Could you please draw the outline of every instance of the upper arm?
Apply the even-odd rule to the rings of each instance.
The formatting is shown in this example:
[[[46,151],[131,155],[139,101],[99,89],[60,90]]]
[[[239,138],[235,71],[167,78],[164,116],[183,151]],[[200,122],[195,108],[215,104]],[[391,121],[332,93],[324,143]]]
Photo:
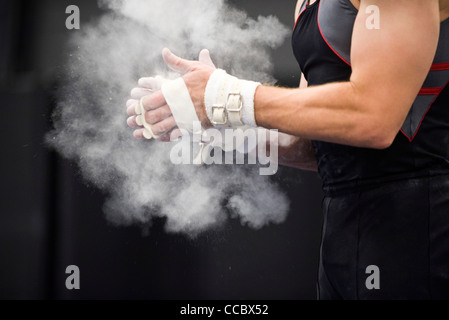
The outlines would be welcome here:
[[[298,18],[300,13],[299,11],[301,7],[302,3],[303,5],[304,0],[298,0],[296,5],[294,18],[294,22],[296,22]]]
[[[366,111],[371,112],[373,117],[381,117],[394,130],[398,131],[406,117],[427,75],[433,60],[438,43],[439,33],[439,9],[438,0],[362,0],[354,28],[353,35],[351,53],[352,72],[351,81],[355,91],[362,94],[354,95],[359,101],[355,101],[354,105],[363,106]],[[380,29],[368,29],[367,20],[372,16],[372,12],[366,10],[372,5],[379,7]]]

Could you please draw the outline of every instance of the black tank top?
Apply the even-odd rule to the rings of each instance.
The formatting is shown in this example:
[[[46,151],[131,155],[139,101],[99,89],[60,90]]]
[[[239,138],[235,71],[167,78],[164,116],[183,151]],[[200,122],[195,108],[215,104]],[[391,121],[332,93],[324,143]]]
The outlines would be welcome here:
[[[318,170],[323,182],[324,191],[328,191],[349,188],[360,185],[404,178],[449,173],[449,18],[441,23],[440,38],[434,62],[422,89],[416,99],[400,131],[389,148],[382,150],[368,149],[318,141],[312,141],[318,162]],[[351,4],[350,0],[318,0],[311,5],[303,4],[293,32],[292,43],[295,56],[309,85],[317,85],[339,81],[348,81],[352,72],[350,54],[352,31],[358,10]]]

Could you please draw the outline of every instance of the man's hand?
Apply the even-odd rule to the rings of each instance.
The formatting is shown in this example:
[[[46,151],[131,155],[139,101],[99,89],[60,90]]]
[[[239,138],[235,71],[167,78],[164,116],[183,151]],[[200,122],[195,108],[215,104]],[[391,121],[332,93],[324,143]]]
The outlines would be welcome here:
[[[143,78],[139,80],[139,88],[136,88],[131,91],[131,98],[127,103],[127,112],[129,116],[127,123],[131,128],[135,128],[134,137],[142,139],[144,130],[137,120],[135,109],[141,98],[142,105],[146,111],[145,116],[145,120],[149,123],[154,134],[158,136],[157,140],[164,141],[170,141],[170,137],[173,138],[180,137],[181,133],[160,89],[163,83],[163,79],[159,77],[154,78]],[[204,128],[210,128],[211,124],[206,114],[204,106],[204,94],[207,82],[210,76],[215,70],[215,66],[212,61],[208,50],[201,50],[199,57],[199,61],[189,61],[176,56],[168,49],[164,49],[162,53],[165,62],[171,69],[181,74],[188,88],[198,116]]]
[[[197,115],[201,122],[203,128],[210,128],[212,125],[206,113],[204,102],[204,97],[207,83],[211,75],[216,69],[216,68],[210,57],[209,51],[205,49],[200,52],[199,57],[199,61],[191,61],[183,59],[175,55],[168,49],[164,49],[162,53],[165,62],[169,68],[181,74],[184,81],[189,91],[190,96],[195,108]]]

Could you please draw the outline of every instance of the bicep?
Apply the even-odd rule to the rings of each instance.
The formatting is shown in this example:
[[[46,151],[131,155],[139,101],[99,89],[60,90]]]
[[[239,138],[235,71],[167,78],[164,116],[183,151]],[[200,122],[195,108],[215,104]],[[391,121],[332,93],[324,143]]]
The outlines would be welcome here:
[[[356,101],[355,105],[363,105],[371,111],[374,116],[384,116],[387,112],[392,126],[401,126],[428,73],[434,57],[439,37],[439,21],[438,0],[362,0],[354,28],[351,52],[352,71],[351,83],[356,91],[363,93],[355,96],[364,101]],[[380,24],[379,29],[370,29],[372,19],[379,19]],[[378,8],[379,17],[376,11],[369,10]]]

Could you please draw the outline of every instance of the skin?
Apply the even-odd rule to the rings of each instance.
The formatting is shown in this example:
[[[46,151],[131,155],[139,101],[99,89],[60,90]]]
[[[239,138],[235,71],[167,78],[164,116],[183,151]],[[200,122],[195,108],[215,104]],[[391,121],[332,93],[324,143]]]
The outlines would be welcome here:
[[[427,75],[433,60],[438,43],[440,22],[449,17],[449,0],[351,0],[359,11],[354,27],[351,52],[352,74],[349,81],[310,87],[303,85],[296,89],[291,89],[267,86],[259,86],[255,95],[255,113],[257,125],[270,129],[277,129],[286,134],[280,147],[280,162],[295,167],[310,170],[316,170],[316,162],[313,157],[309,140],[316,140],[367,148],[384,149],[390,146],[401,127]],[[209,57],[202,62],[183,60],[164,48],[163,57],[169,67],[182,74],[202,124],[206,128],[211,126],[205,112],[204,103],[204,93],[207,82],[214,69],[213,63],[203,63],[210,60],[208,52],[203,54]],[[141,100],[147,112],[147,121],[153,125],[153,131],[160,136],[162,141],[167,141],[176,124],[161,93],[157,91]],[[370,5],[378,5],[381,13],[381,30],[372,30],[366,28],[366,8]],[[137,128],[133,111],[133,101],[128,103],[128,124],[132,127]],[[138,128],[134,134],[136,138],[142,138],[142,130]],[[408,48],[420,48],[416,50]]]

